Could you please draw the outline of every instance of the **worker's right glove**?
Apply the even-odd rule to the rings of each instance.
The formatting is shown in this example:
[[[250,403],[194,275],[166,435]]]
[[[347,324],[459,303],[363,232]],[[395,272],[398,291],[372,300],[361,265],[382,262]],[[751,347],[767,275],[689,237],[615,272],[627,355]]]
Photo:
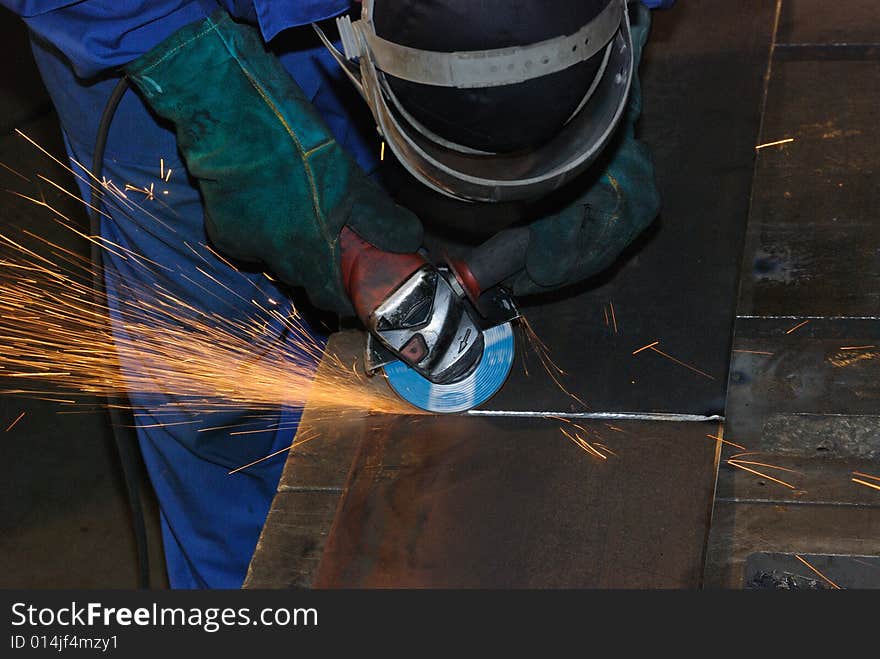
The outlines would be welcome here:
[[[647,145],[635,139],[634,126],[641,112],[641,98],[638,76],[634,73],[627,110],[618,131],[608,148],[602,163],[568,185],[570,195],[577,186],[585,187],[560,210],[548,214],[529,224],[530,238],[526,259],[526,268],[506,283],[516,295],[540,294],[579,282],[600,272],[613,263],[620,254],[658,215],[660,202],[655,182],[653,164]],[[650,23],[650,12],[639,3],[632,27],[634,54],[634,68],[638,66]]]
[[[274,56],[267,52],[257,30],[236,23],[221,10],[203,21],[185,27],[127,66],[127,72],[155,112],[175,123],[179,146],[190,174],[197,179],[204,199],[207,231],[220,250],[235,258],[262,263],[288,284],[303,287],[316,306],[345,315],[354,314],[341,278],[339,236],[346,224],[368,242],[388,252],[414,252],[422,245],[422,226],[413,214],[398,206],[365,175],[339,145],[307,98]]]

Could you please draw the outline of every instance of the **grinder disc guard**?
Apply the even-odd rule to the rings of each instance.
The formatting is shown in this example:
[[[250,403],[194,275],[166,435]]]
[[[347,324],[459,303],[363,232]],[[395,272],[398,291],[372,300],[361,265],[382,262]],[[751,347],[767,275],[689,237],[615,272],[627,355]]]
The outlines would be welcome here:
[[[390,386],[399,396],[412,405],[426,411],[438,413],[454,413],[466,411],[488,400],[501,388],[510,372],[515,354],[515,343],[511,323],[507,322],[483,331],[484,345],[483,354],[474,370],[460,381],[444,384],[433,383],[399,360],[384,364],[384,372]]]

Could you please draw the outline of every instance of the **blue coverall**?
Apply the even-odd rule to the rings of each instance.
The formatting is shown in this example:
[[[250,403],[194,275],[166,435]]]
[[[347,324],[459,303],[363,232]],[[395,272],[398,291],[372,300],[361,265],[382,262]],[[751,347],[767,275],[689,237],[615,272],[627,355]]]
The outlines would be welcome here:
[[[146,395],[132,388],[130,396],[136,415],[138,439],[150,478],[158,497],[169,582],[173,588],[236,588],[241,585],[285,462],[282,455],[230,476],[227,472],[290,445],[300,411],[294,407],[283,407],[251,428],[285,428],[281,431],[231,437],[229,429],[198,433],[196,429],[245,424],[248,411],[209,414],[194,425],[192,414],[168,415],[173,396]],[[118,185],[148,186],[153,181],[163,193],[160,203],[140,202],[164,223],[137,212],[102,221],[102,236],[175,271],[172,278],[137,266],[111,252],[105,252],[105,276],[115,337],[125,334],[117,309],[133,284],[148,290],[159,283],[187,304],[234,320],[248,318],[254,309],[233,294],[211,297],[191,284],[186,277],[218,290],[222,284],[249,300],[255,285],[276,302],[282,315],[290,310],[291,301],[261,274],[240,274],[200,249],[211,262],[210,274],[220,283],[209,282],[197,268],[206,264],[187,247],[206,243],[202,204],[197,189],[191,185],[177,151],[175,135],[166,125],[160,125],[133,91],[127,92],[110,127],[103,175]],[[205,17],[218,3],[202,0],[0,0],[23,18],[31,30],[34,56],[59,116],[69,156],[80,163],[91,163],[100,116],[119,75],[114,70],[148,51],[181,27]],[[224,0],[221,4],[235,17],[258,24],[267,42],[286,29],[279,58],[323,116],[337,138],[368,172],[375,169],[380,145],[374,128],[359,132],[354,126],[371,121],[366,106],[351,94],[350,85],[324,48],[316,45],[310,27],[298,27],[349,10],[349,0]],[[174,173],[167,183],[158,183],[160,157]],[[281,342],[287,339],[280,326],[266,328]],[[122,363],[123,374],[138,371],[139,363]],[[86,184],[80,184],[83,199],[90,199]]]

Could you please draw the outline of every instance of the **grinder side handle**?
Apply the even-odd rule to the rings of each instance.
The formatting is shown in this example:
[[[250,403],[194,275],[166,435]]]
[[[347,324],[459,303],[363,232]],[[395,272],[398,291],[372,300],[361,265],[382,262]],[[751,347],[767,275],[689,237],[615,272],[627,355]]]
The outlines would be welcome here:
[[[451,263],[456,276],[473,302],[477,301],[482,293],[523,269],[525,265],[530,236],[528,228],[522,227],[504,230],[494,235],[474,250],[463,260],[458,260]]]

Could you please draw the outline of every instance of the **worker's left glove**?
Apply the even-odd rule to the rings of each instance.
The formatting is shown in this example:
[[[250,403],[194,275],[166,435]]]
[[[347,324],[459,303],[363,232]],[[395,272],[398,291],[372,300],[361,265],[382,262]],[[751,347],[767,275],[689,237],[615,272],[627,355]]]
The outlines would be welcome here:
[[[264,264],[287,284],[303,287],[315,305],[344,315],[354,315],[341,279],[339,236],[346,224],[368,242],[389,252],[415,252],[422,243],[422,227],[415,215],[397,205],[365,175],[339,145],[307,98],[274,56],[267,51],[256,29],[235,23],[226,13],[219,10],[203,21],[186,26],[128,66],[127,72],[155,112],[174,123],[179,145],[190,174],[197,180],[204,199],[206,225],[210,238],[228,256]]]
[[[600,165],[568,185],[568,194],[577,186],[587,186],[561,210],[540,218],[529,225],[530,239],[526,259],[526,268],[506,283],[516,295],[528,295],[551,291],[589,278],[611,265],[625,248],[657,217],[660,203],[655,181],[653,164],[647,145],[635,139],[634,126],[641,112],[641,98],[638,76],[634,73],[626,114],[605,155],[603,170]],[[650,22],[650,12],[639,4],[640,9],[632,26],[634,66],[638,65]]]

